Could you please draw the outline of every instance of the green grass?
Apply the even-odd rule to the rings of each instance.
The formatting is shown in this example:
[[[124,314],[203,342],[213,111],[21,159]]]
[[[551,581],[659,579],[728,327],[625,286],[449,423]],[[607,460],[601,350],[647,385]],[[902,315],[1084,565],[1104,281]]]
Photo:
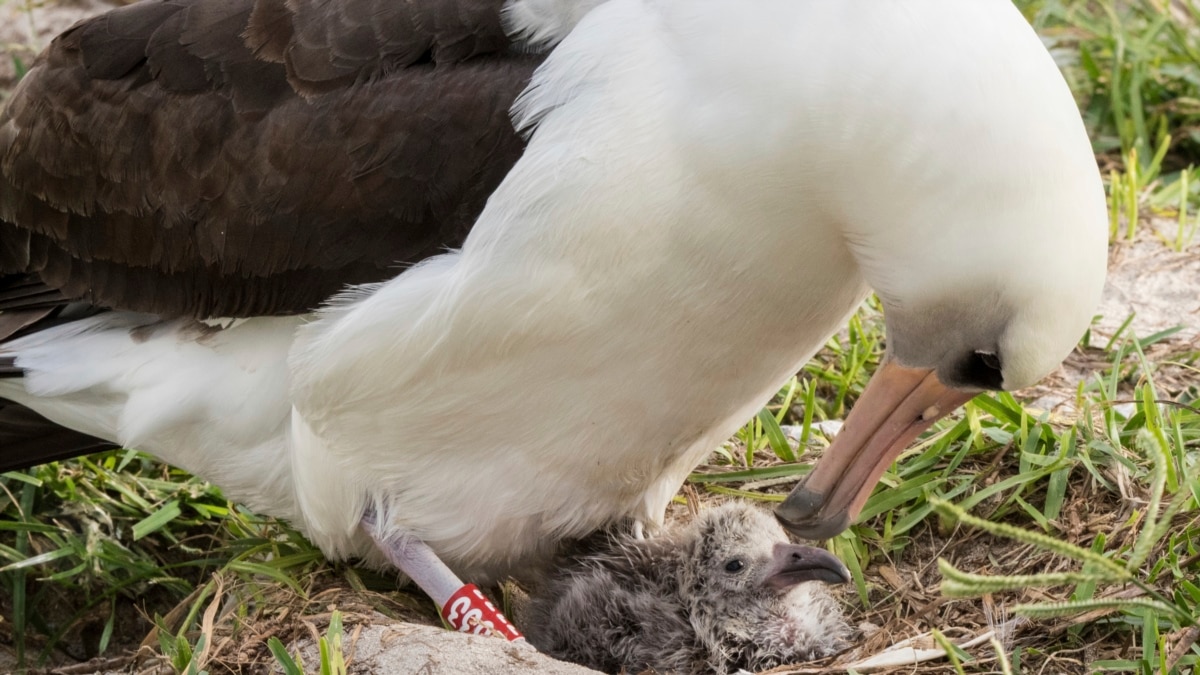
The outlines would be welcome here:
[[[0,480],[0,585],[11,599],[10,627],[17,654],[32,663],[43,662],[83,627],[101,624],[93,651],[104,653],[120,616],[129,616],[136,604],[163,612],[202,589],[215,572],[288,584],[321,560],[320,552],[294,531],[275,521],[259,518],[227,502],[215,487],[128,450],[42,466],[30,471],[6,474]],[[194,606],[186,619],[195,619]]]
[[[1017,4],[1044,38],[1077,96],[1090,134],[1109,182],[1113,239],[1130,238],[1144,211],[1177,219],[1178,226],[1168,242],[1177,249],[1185,248],[1195,235],[1195,220],[1185,216],[1195,212],[1200,193],[1193,170],[1200,157],[1200,40],[1196,26],[1200,21],[1200,6],[1192,0],[1171,3],[1166,0],[1146,0],[1087,2],[1080,0],[1019,0]]]
[[[940,586],[947,595],[1005,594],[1013,611],[1041,618],[1111,609],[1085,630],[1068,635],[1063,645],[1122,640],[1122,634],[1145,634],[1140,656],[1102,661],[1108,669],[1168,673],[1192,666],[1200,652],[1194,645],[1185,645],[1173,668],[1166,668],[1167,636],[1176,631],[1193,639],[1200,599],[1200,449],[1200,411],[1194,407],[1195,387],[1165,394],[1154,387],[1155,364],[1145,360],[1144,350],[1156,341],[1130,338],[1104,349],[1080,349],[1108,363],[1066,397],[1073,398],[1078,413],[1070,420],[1028,408],[1008,393],[981,396],[966,406],[964,413],[941,422],[890,469],[864,509],[860,522],[830,543],[850,567],[863,610],[876,616],[908,612],[903,603],[881,592],[881,583],[865,570],[881,565],[914,568],[928,562],[931,545],[947,546],[952,555],[964,531],[954,532],[955,521],[984,529],[992,536],[969,545],[993,547],[997,553],[987,567],[996,574],[967,576],[945,561],[942,569],[955,572]],[[739,460],[727,469],[710,465],[693,477],[693,482],[708,491],[771,502],[781,500],[791,484],[775,485],[775,479],[807,473],[807,464],[780,465],[774,452],[763,450],[749,466],[738,452],[726,454]],[[822,385],[828,392],[859,391],[861,384],[836,381],[849,351],[841,338],[806,370],[807,382],[834,377]],[[857,336],[871,367],[878,359],[881,327],[876,321]],[[1093,529],[1073,526],[1067,510],[1086,520],[1122,512],[1126,519]],[[1111,598],[1109,592],[1131,585],[1142,591],[1137,598]],[[804,425],[807,413],[794,407],[781,421]],[[1029,547],[1018,560],[1004,559],[1015,543]],[[760,481],[769,486],[760,492],[738,487]],[[781,392],[780,399],[808,386],[802,382]],[[1009,668],[1021,673],[1020,661]]]
[[[1033,409],[1021,395],[980,396],[960,413],[940,422],[888,470],[857,524],[829,544],[852,570],[859,612],[896,640],[910,635],[913,624],[940,630],[988,626],[990,605],[1026,612],[1033,624],[991,647],[957,651],[953,659],[919,667],[916,672],[1086,672],[1187,673],[1200,657],[1195,626],[1200,600],[1200,419],[1197,353],[1172,332],[1134,336],[1126,326],[1110,339],[1086,335],[1072,359],[1090,373],[1078,386],[1058,392],[1072,405],[1070,415]],[[10,641],[29,665],[127,649],[143,638],[160,614],[153,644],[174,672],[220,672],[222,644],[257,641],[262,656],[292,673],[304,670],[283,646],[285,619],[270,611],[286,596],[324,607],[329,579],[346,588],[340,607],[382,583],[363,573],[323,563],[315,549],[289,527],[230,505],[215,488],[133,453],[116,452],[0,476],[0,641]],[[1194,250],[1200,189],[1200,10],[1193,0],[1105,2],[1077,0],[1021,0],[1018,5],[1047,41],[1077,96],[1110,192],[1111,236],[1116,243],[1151,234],[1178,251]],[[814,423],[844,417],[883,354],[880,307],[869,302],[838,337],[690,481],[702,499],[731,496],[776,502],[809,467],[809,454],[827,443]],[[329,617],[320,672],[336,672],[341,658],[341,624]],[[799,443],[789,442],[784,426],[799,427]]]
[[[318,638],[319,667],[314,671],[322,675],[346,675],[347,671],[343,647],[343,628],[340,613],[333,611],[325,636]],[[286,675],[305,675],[304,665],[299,653],[289,654],[279,638],[272,637],[269,641],[269,647],[275,660],[279,664]]]

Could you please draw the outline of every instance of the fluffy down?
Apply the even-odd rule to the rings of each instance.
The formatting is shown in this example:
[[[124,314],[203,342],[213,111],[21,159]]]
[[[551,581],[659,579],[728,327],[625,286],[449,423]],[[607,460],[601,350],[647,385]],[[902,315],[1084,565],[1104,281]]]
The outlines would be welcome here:
[[[531,643],[544,653],[606,672],[730,673],[742,669],[757,671],[831,655],[847,647],[851,631],[835,598],[820,582],[807,582],[777,590],[762,582],[775,545],[789,540],[774,518],[757,508],[735,502],[703,513],[692,523],[647,541],[626,537],[613,540],[600,550],[565,560],[553,579],[535,591],[522,627]],[[733,557],[745,561],[745,568],[735,575],[724,568]]]

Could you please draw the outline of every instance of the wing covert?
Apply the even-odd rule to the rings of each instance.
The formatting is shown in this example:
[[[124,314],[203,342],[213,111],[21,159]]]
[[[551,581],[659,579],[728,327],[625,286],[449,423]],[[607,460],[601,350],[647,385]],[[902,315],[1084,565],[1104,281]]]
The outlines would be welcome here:
[[[307,311],[344,286],[388,278],[398,267],[460,244],[489,195],[524,149],[508,118],[508,110],[541,58],[512,52],[500,28],[500,3],[493,0],[350,0],[343,2],[255,0],[153,0],[121,8],[78,24],[57,38],[37,60],[0,117],[0,273],[32,273],[67,296],[106,306],[170,315],[237,316]]]

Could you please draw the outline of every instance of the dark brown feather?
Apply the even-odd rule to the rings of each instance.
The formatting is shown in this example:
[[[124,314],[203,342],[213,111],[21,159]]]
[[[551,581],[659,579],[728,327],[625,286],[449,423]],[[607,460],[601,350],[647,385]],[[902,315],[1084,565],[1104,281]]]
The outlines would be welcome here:
[[[265,6],[257,9],[246,35],[247,43],[264,54],[264,58],[285,63],[291,83],[301,94],[312,95],[327,92],[354,82],[371,80],[418,63],[429,62],[445,65],[460,63],[473,57],[499,53],[507,49],[509,42],[503,31],[500,13],[502,3],[495,0],[411,0],[401,3],[390,0],[290,0],[284,8],[279,0],[265,0]],[[282,17],[285,10],[289,14],[286,21]]]
[[[116,448],[114,444],[61,427],[43,418],[25,407],[0,399],[0,472],[16,470],[44,463]]]
[[[47,462],[113,448],[114,444],[61,427],[45,419],[23,406],[0,399],[0,472],[15,470]],[[3,342],[58,324],[64,306],[56,291],[28,276],[0,276],[0,304],[4,309],[0,313],[0,378],[19,378],[23,374],[11,356],[3,355]]]
[[[104,306],[170,315],[237,316],[308,311],[346,285],[387,279],[403,266],[460,244],[483,205],[524,148],[507,115],[540,57],[511,54],[500,27],[499,0],[346,0],[152,0],[118,9],[77,25],[56,39],[31,69],[0,116],[0,226],[0,273],[31,273],[66,296]]]
[[[52,316],[56,310],[55,306],[48,305],[29,309],[7,310],[0,313],[0,347],[4,340],[14,339],[26,333],[32,328],[39,327],[40,323]],[[6,355],[0,350],[0,377],[20,377],[23,373],[15,364],[14,358]]]
[[[488,197],[524,149],[508,118],[508,110],[541,58],[511,53],[500,24],[500,0],[148,0],[79,23],[56,39],[37,60],[0,114],[0,343],[111,307],[174,316],[243,316],[304,312],[348,285],[393,277],[401,267],[460,244]],[[59,427],[18,404],[0,400],[0,472],[115,447],[110,443]],[[0,377],[21,377],[13,358],[0,355]]]

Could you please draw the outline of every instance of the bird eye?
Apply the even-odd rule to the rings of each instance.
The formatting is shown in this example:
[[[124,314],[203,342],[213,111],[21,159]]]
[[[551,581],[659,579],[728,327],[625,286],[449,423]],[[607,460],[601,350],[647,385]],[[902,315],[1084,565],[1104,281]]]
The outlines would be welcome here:
[[[996,353],[989,351],[973,351],[960,364],[958,368],[957,379],[961,384],[986,390],[999,390],[1003,388],[1003,371],[1001,359]]]
[[[975,353],[981,362],[987,367],[996,371],[1002,371],[1001,363],[998,356],[990,352],[980,351]]]
[[[736,573],[740,571],[744,568],[744,563],[739,559],[732,559],[726,563],[725,568],[726,571],[732,573]]]

